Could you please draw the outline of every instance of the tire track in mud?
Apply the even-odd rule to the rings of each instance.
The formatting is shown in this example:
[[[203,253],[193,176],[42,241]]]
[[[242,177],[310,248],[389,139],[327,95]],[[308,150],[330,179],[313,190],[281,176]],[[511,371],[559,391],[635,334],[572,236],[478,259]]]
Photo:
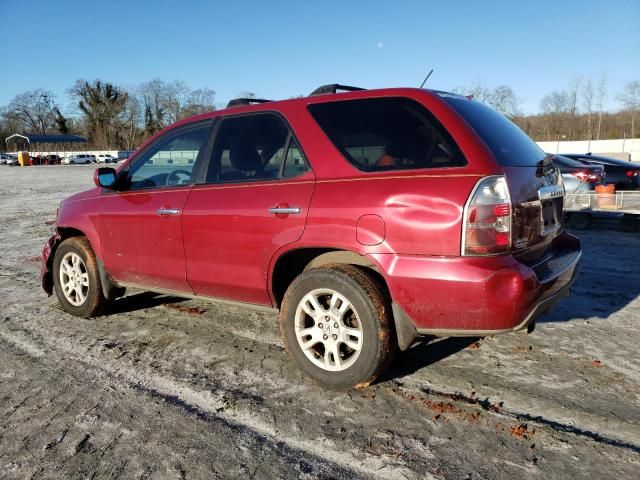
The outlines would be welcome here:
[[[355,478],[359,476],[385,478],[415,478],[415,473],[410,468],[397,464],[381,455],[373,455],[363,451],[347,452],[326,445],[327,441],[321,438],[316,441],[297,438],[283,438],[275,427],[254,414],[237,410],[231,413],[226,409],[225,397],[237,397],[240,393],[217,384],[215,391],[198,391],[190,386],[156,373],[141,373],[130,367],[125,370],[106,362],[77,355],[77,348],[59,337],[53,342],[49,342],[32,331],[28,331],[34,338],[30,341],[15,333],[0,330],[1,339],[35,358],[41,359],[48,356],[49,352],[61,355],[63,360],[70,360],[100,373],[112,387],[123,387],[132,389],[150,398],[162,401],[204,421],[230,429],[239,434],[251,436],[275,449],[285,460],[298,463],[303,457],[321,469],[327,469],[328,478]],[[424,472],[422,478],[436,478]],[[39,345],[34,344],[36,335]]]
[[[419,393],[428,397],[480,407],[483,411],[511,421],[516,421],[515,425],[503,429],[508,432],[510,427],[517,430],[522,424],[531,423],[557,433],[563,433],[590,440],[599,444],[625,449],[640,454],[640,445],[563,421],[512,409],[498,408],[486,400],[456,392],[448,392],[439,387],[429,386],[411,385],[412,394]],[[146,386],[139,375],[129,380],[129,384],[139,387],[149,395],[161,398],[170,403],[174,403],[188,413],[195,414],[200,411],[205,412],[214,412],[218,415],[227,408],[226,398],[248,399],[255,405],[261,405],[264,399],[239,388],[230,388],[217,381],[210,382],[205,386],[218,393],[214,401],[210,399],[196,398],[192,400],[185,400],[184,389],[189,393],[196,393],[191,386],[183,385],[178,381],[159,376],[155,373],[149,373],[150,377],[162,378],[163,382],[158,386]],[[258,426],[258,430],[270,435],[275,435],[275,431],[267,422]],[[238,335],[242,339],[253,342],[259,341],[256,336]],[[65,350],[67,354],[77,351],[77,345],[68,344]],[[30,344],[13,335],[13,341],[22,343],[23,347],[29,348]],[[75,355],[73,359],[86,363],[86,358]],[[233,381],[223,382],[233,386]],[[264,345],[272,345],[267,340]],[[57,343],[53,350],[59,349]],[[35,333],[28,329],[29,334]],[[121,371],[118,366],[115,371]],[[234,414],[228,415],[235,418]]]
[[[459,392],[448,392],[430,387],[417,388],[419,392],[427,397],[436,397],[436,402],[422,400],[415,397],[414,393],[404,389],[400,384],[396,382],[396,387],[389,389],[395,394],[408,400],[426,403],[428,407],[437,412],[447,412],[457,414],[462,414],[463,418],[469,421],[474,421],[478,418],[472,414],[462,412],[455,408],[454,402],[472,406],[480,407],[482,411],[498,417],[526,423],[520,423],[526,427],[515,432],[516,436],[522,436],[526,437],[527,423],[541,427],[545,427],[555,432],[562,433],[584,438],[600,444],[628,450],[635,453],[640,453],[640,444],[635,443],[616,438],[559,420],[550,419],[540,415],[532,414],[504,407],[504,402],[498,401],[491,402],[488,398],[483,399],[479,397],[469,396]]]

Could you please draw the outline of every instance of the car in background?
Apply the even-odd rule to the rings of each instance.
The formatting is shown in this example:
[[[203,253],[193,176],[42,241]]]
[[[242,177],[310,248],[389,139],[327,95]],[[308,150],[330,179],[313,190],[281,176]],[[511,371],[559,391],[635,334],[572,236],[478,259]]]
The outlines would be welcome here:
[[[2,154],[1,158],[0,159],[0,164],[2,164],[12,166],[16,166],[19,164],[17,156],[13,154]]]
[[[580,162],[586,165],[600,165],[604,167],[606,177],[605,178],[607,184],[614,184],[617,190],[636,190],[640,189],[640,164],[636,163],[608,157],[594,155],[589,153],[585,154],[562,154],[564,156]]]
[[[601,165],[592,165],[583,163],[561,155],[553,155],[552,160],[555,166],[558,167],[561,173],[566,193],[574,193],[590,191],[595,189],[595,186],[604,182],[604,167]]]
[[[75,154],[77,155],[72,155],[68,157],[63,158],[61,162],[63,164],[86,164],[95,163],[95,156],[87,154]]]
[[[117,163],[118,159],[114,156],[109,154],[100,154],[96,156],[96,159],[97,163]]]
[[[50,154],[43,157],[43,164],[48,165],[59,165],[61,162],[61,158],[59,155],[55,154]]]

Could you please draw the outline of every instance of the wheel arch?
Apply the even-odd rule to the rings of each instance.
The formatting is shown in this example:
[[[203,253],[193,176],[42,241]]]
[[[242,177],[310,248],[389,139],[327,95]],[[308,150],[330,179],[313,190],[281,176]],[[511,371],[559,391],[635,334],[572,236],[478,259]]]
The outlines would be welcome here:
[[[275,262],[269,277],[269,291],[276,308],[280,308],[285,292],[293,280],[301,273],[311,268],[333,265],[353,265],[364,270],[373,279],[380,289],[392,311],[391,315],[398,346],[403,351],[407,349],[417,340],[419,336],[412,322],[399,305],[394,303],[388,283],[383,273],[383,268],[376,263],[372,258],[353,251],[328,247],[304,247],[289,250],[281,254]]]
[[[279,308],[285,293],[292,281],[300,274],[308,269],[341,264],[355,265],[366,270],[372,274],[385,290],[385,294],[389,295],[387,284],[377,264],[368,257],[354,251],[328,247],[304,247],[289,250],[281,254],[274,263],[270,276],[270,293],[277,309]]]
[[[100,280],[104,297],[108,300],[110,300],[124,295],[125,289],[118,286],[106,269],[98,251],[90,235],[88,235],[83,231],[77,228],[69,226],[59,226],[56,228],[57,236],[57,240],[52,247],[48,262],[48,269],[49,275],[53,275],[53,260],[57,249],[64,240],[75,237],[84,237],[89,244],[96,258],[96,262],[98,266]]]

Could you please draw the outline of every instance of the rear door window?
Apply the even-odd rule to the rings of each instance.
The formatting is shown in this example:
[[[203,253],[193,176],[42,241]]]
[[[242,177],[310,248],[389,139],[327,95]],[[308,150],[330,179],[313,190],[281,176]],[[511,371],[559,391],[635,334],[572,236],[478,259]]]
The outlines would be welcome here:
[[[206,179],[207,183],[240,182],[273,179],[296,176],[308,171],[307,164],[298,147],[296,142],[287,125],[279,115],[271,113],[257,113],[224,118],[217,133],[212,157]]]
[[[466,161],[458,146],[438,121],[420,104],[412,100],[404,98],[374,98],[313,104],[308,107],[311,114],[330,139],[350,163],[364,171],[374,171],[455,167],[466,165]]]

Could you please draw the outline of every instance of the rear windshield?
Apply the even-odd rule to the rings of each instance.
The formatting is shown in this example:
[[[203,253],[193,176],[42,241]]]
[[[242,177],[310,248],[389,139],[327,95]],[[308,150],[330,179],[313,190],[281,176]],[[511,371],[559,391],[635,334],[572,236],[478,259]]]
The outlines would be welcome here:
[[[552,160],[554,164],[559,167],[572,168],[583,168],[586,166],[582,162],[566,157],[557,155],[553,155]]]
[[[357,100],[337,101],[309,105],[310,112],[323,130],[348,161],[363,171],[376,171],[433,168],[454,167],[466,165],[466,161],[457,145],[442,126],[423,106],[412,100],[404,98],[387,97]]]
[[[631,168],[637,168],[639,165],[636,163],[618,159],[608,157],[590,156],[584,155],[586,156],[572,156],[572,158],[576,158],[577,160],[584,161],[590,163],[602,164],[607,165],[624,167]]]
[[[534,166],[547,156],[522,130],[504,116],[487,106],[477,101],[470,100],[465,97],[455,95],[443,94],[442,98],[460,114],[480,136],[489,148],[501,166]]]

